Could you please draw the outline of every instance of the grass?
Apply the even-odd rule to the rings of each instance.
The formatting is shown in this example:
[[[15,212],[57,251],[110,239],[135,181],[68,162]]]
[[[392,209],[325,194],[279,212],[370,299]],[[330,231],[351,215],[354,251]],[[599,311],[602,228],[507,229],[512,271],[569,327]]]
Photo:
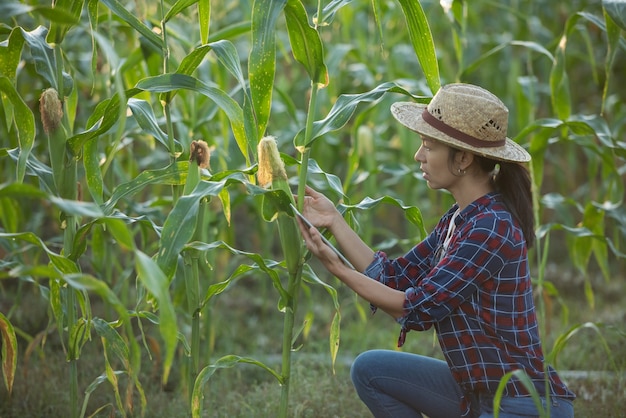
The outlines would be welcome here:
[[[626,396],[626,334],[623,325],[626,315],[626,293],[620,280],[605,282],[601,279],[596,283],[596,308],[591,310],[585,299],[582,279],[566,269],[549,268],[549,278],[568,291],[561,294],[571,309],[568,325],[562,323],[560,311],[554,307],[548,313],[550,334],[543,340],[547,352],[555,338],[572,324],[596,321],[610,350],[610,357],[605,351],[598,335],[592,329],[582,329],[573,336],[559,356],[557,366],[565,381],[579,395],[574,407],[578,417],[621,417]],[[370,416],[358,398],[349,377],[349,366],[353,358],[361,351],[373,348],[394,348],[398,330],[384,313],[369,317],[367,304],[358,299],[345,287],[337,286],[342,304],[341,346],[334,374],[328,352],[328,328],[331,318],[331,304],[324,291],[314,288],[306,289],[303,301],[313,313],[311,326],[299,338],[300,351],[294,352],[289,417],[338,417],[345,418]],[[220,314],[214,318],[219,326],[214,348],[214,359],[227,353],[253,357],[275,368],[280,368],[280,326],[282,318],[274,308],[275,302],[258,290],[259,283],[245,278],[215,301],[214,310]],[[69,398],[67,369],[57,331],[48,332],[45,345],[40,345],[29,355],[25,354],[26,340],[19,338],[20,354],[13,394],[9,397],[4,385],[0,385],[0,418],[66,416]],[[204,417],[276,417],[281,389],[273,377],[258,367],[242,365],[230,369],[218,370],[205,390]],[[169,385],[163,389],[160,384],[161,368],[156,357],[143,359],[141,378],[148,401],[145,417],[187,417],[186,389],[181,383],[185,365],[176,364]],[[33,335],[46,328],[46,313],[42,303],[34,303],[40,295],[30,289],[22,289],[22,301],[13,313],[15,326]],[[84,349],[80,360],[79,381],[81,392],[104,371],[102,346],[95,337]],[[110,385],[105,381],[91,394],[86,416],[101,417],[119,417]],[[441,356],[431,332],[421,333],[414,332],[409,334],[404,350],[422,354]],[[15,295],[15,290],[5,281],[0,306]],[[135,399],[136,410],[139,415],[139,402]]]

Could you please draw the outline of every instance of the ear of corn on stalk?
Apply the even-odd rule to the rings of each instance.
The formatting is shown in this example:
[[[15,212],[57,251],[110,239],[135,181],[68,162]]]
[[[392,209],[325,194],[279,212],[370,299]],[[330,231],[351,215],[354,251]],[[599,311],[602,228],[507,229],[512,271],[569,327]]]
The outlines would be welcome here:
[[[288,198],[290,202],[295,204],[284,166],[284,163],[280,157],[275,138],[271,136],[265,136],[259,143],[258,149],[259,163],[259,167],[257,175],[260,185],[265,187],[270,186],[272,190],[279,190],[284,192]],[[301,264],[302,248],[302,243],[300,237],[300,233],[295,219],[278,208],[278,213],[277,220],[279,232],[279,236],[288,272],[292,275],[296,274]]]

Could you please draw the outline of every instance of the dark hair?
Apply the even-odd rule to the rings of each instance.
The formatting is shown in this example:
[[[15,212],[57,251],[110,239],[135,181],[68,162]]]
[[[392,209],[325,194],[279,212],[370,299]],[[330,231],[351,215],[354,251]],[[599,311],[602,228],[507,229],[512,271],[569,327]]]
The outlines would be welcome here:
[[[474,154],[476,161],[480,168],[486,172],[493,172],[492,181],[496,190],[503,196],[504,202],[508,209],[520,225],[528,248],[533,246],[535,239],[535,224],[532,197],[531,180],[529,172],[526,167],[518,163],[497,161],[486,157]],[[451,156],[451,161],[458,150],[451,148]]]

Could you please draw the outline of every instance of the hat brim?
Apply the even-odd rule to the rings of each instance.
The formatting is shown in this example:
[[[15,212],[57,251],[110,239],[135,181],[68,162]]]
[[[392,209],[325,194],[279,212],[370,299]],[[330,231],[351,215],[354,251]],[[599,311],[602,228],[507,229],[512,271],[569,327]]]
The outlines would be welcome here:
[[[403,125],[411,130],[416,132],[423,136],[439,141],[458,149],[469,151],[475,154],[500,161],[515,162],[521,163],[531,161],[531,156],[523,147],[507,137],[505,145],[496,147],[477,147],[469,145],[444,133],[425,122],[422,116],[423,111],[426,109],[427,105],[410,102],[399,102],[391,104],[391,112],[395,119]]]

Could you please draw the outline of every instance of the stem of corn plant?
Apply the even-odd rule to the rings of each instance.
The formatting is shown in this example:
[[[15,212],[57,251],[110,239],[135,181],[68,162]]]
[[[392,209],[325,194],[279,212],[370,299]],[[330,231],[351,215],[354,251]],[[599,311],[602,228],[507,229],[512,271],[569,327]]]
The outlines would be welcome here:
[[[58,196],[64,199],[71,200],[77,200],[77,161],[69,152],[66,147],[69,124],[67,116],[63,111],[63,105],[59,97],[59,92],[53,88],[45,90],[40,100],[42,123],[47,136],[52,170]],[[77,360],[78,356],[74,349],[81,344],[76,345],[71,341],[76,323],[76,300],[74,290],[70,287],[64,287],[66,295],[64,304],[68,335],[68,353],[70,388],[70,414],[72,418],[77,418],[79,409],[78,400],[78,377]],[[75,217],[61,213],[62,227],[64,231],[63,242],[63,255],[70,257],[77,228]],[[59,84],[58,88],[63,92],[62,61],[62,55],[59,45],[55,45],[54,52],[57,64],[57,79]]]
[[[302,151],[299,172],[298,195],[298,207],[301,211],[303,207],[305,193],[304,193],[306,185],[308,173],[308,162],[310,155],[310,147],[306,146]],[[305,129],[305,144],[307,144],[310,140],[312,133],[313,124],[319,87],[317,83],[312,83],[311,88],[311,92],[309,104]]]
[[[295,219],[287,218],[281,221],[286,226],[281,227],[279,218],[279,227],[284,234],[280,234],[284,249],[291,245],[298,249],[297,254],[285,254],[287,259],[290,255],[297,258],[297,269],[289,272],[289,279],[287,291],[290,299],[286,307],[283,330],[282,367],[282,375],[284,380],[281,393],[281,400],[279,412],[279,417],[283,418],[287,417],[291,370],[291,354],[293,342],[293,332],[302,272],[302,243],[300,239],[299,231],[295,230]],[[311,149],[307,146],[302,152],[301,163],[299,169],[298,198],[298,206],[302,209],[308,170],[308,162]],[[317,83],[312,83],[311,95],[307,117],[305,132],[305,144],[309,142],[311,135],[318,90]],[[285,191],[289,192],[288,184]],[[293,231],[284,231],[288,228]]]
[[[61,198],[72,200],[77,200],[77,160],[69,152],[66,146],[69,123],[66,112],[62,118],[62,124],[54,134],[56,145],[63,151],[62,160],[63,164],[60,168],[62,172],[62,183],[58,191]],[[72,417],[78,417],[79,410],[78,393],[78,367],[77,360],[79,356],[77,353],[72,353],[69,359],[70,387],[70,404]],[[65,218],[64,240],[63,250],[65,256],[69,256],[72,251],[77,228],[76,221],[76,217],[67,215]],[[77,324],[76,311],[76,296],[72,288],[66,287],[66,305],[68,334],[71,338],[73,327]],[[63,56],[59,45],[55,45],[55,52],[57,67],[57,78],[61,95],[64,90],[63,80]]]
[[[294,336],[293,330],[302,270],[302,243],[296,220],[282,211],[279,211],[277,221],[281,244],[289,277],[286,292],[286,300],[282,301],[284,312],[282,351],[281,385],[282,385],[278,417],[287,418],[291,368],[291,355]],[[264,186],[270,184],[272,189],[283,191],[293,204],[293,195],[290,189],[286,172],[274,137],[264,137],[259,141],[258,150],[259,167],[257,173],[259,184]]]
[[[199,267],[199,254],[194,250],[189,250],[185,252],[185,282],[189,313],[192,322],[191,337],[191,356],[188,371],[189,397],[189,403],[191,406],[194,383],[199,372],[200,356],[200,330],[201,308],[199,298],[200,290]],[[208,167],[209,157],[209,149],[207,144],[203,141],[192,141],[190,149],[190,159],[187,179],[183,192],[186,195],[192,193],[201,180],[201,168]],[[194,240],[202,240],[204,233],[205,215],[208,199],[204,198],[199,202],[199,208],[194,235]]]

